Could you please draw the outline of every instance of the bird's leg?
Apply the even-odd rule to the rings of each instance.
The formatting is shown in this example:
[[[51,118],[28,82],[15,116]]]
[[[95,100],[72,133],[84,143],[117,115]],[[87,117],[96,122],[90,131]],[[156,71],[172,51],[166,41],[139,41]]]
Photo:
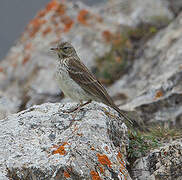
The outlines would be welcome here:
[[[69,109],[67,112],[66,110],[63,112],[70,113],[75,112],[75,111],[79,112],[82,107],[92,102],[91,101],[90,99],[89,101],[88,101],[84,103],[81,101],[80,100],[80,104],[76,107],[72,109]]]
[[[71,112],[75,112],[74,116],[73,114],[72,117],[74,121],[77,114],[81,109],[82,107],[92,102],[91,101],[90,99],[89,101],[88,101],[84,103],[81,101],[80,100],[80,105],[75,108],[74,111],[72,110]]]

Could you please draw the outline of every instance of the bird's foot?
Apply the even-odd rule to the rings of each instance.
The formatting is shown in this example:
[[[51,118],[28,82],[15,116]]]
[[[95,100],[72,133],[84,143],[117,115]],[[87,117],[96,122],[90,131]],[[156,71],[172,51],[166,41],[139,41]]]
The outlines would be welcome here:
[[[72,113],[76,111],[76,113],[79,112],[79,111],[81,108],[82,107],[92,102],[91,101],[91,100],[88,101],[84,103],[79,103],[81,104],[77,105],[77,107],[68,109],[69,110],[62,110],[63,113]]]

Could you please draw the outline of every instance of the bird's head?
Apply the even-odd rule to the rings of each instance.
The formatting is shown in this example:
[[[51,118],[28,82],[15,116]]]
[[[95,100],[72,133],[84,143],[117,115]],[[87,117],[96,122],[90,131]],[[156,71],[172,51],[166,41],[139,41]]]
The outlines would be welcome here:
[[[55,48],[51,48],[51,50],[55,51],[55,53],[56,51],[60,59],[61,58],[66,58],[71,57],[76,55],[76,52],[73,46],[68,42],[62,42]]]

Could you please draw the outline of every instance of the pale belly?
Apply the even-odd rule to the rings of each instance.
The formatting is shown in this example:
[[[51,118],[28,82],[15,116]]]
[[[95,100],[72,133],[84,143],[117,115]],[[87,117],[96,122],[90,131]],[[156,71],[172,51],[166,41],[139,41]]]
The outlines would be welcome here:
[[[70,98],[74,101],[79,102],[83,101],[87,101],[91,99],[91,97],[89,97],[89,96],[79,85],[75,83],[75,81],[70,78],[68,72],[62,71],[60,72],[62,73],[58,72],[57,73],[57,80],[60,87],[64,94]]]

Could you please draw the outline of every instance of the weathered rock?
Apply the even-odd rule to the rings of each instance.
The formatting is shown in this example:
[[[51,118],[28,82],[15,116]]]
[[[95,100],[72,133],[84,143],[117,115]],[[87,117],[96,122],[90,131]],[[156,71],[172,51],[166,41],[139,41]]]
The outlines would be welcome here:
[[[179,141],[174,141],[157,150],[152,151],[148,156],[139,159],[135,162],[134,167],[132,170],[133,174],[132,180],[137,180],[173,180],[173,179],[177,180],[181,180],[182,178],[182,140],[177,140]]]
[[[55,56],[49,51],[50,47],[54,46],[61,40],[66,40],[71,41],[78,51],[78,53],[84,63],[89,67],[93,67],[95,58],[104,54],[109,50],[111,45],[109,40],[112,33],[120,32],[122,26],[130,25],[135,26],[143,22],[164,24],[167,25],[169,21],[174,17],[168,6],[167,1],[157,0],[153,1],[149,0],[139,0],[127,1],[115,0],[99,3],[95,6],[90,7],[80,2],[75,3],[66,1],[51,0],[44,9],[41,10],[36,16],[27,26],[21,37],[15,46],[11,48],[7,56],[0,64],[0,90],[6,92],[13,91],[14,96],[19,99],[17,106],[18,107],[17,111],[22,109],[22,107],[26,108],[34,104],[40,104],[49,101],[60,101],[60,98],[57,96],[60,92],[54,77],[55,67]]]
[[[108,17],[113,23],[113,21],[117,22],[122,25],[137,26],[138,24],[145,23],[153,24],[158,25],[160,24],[167,25],[169,21],[173,19],[174,15],[170,8],[169,9],[170,2],[162,0],[154,0],[152,1],[148,0],[142,1],[144,0],[135,0],[131,1],[125,0],[118,0],[116,1],[110,1],[110,5],[105,12],[105,16],[106,14],[108,15],[110,13],[115,15],[113,16]],[[117,19],[114,20],[114,19],[116,15]],[[105,9],[105,8],[106,7],[102,8]]]
[[[174,14],[177,15],[182,9],[182,1],[180,0],[173,0],[175,1],[168,0],[170,9],[171,9]]]
[[[112,95],[123,94],[128,98],[128,103],[122,107],[123,109],[136,110],[140,113],[143,118],[145,122],[159,122],[170,121],[174,123],[181,123],[182,117],[182,57],[182,51],[181,47],[182,41],[182,14],[180,14],[174,22],[169,25],[166,29],[160,31],[154,38],[147,42],[144,48],[142,55],[137,59],[135,59],[133,66],[128,74],[118,81],[110,88],[110,92]],[[122,101],[121,98],[118,103]]]
[[[105,108],[95,103],[90,104],[77,113],[76,118],[73,120],[72,114],[62,112],[75,105],[76,104],[52,104],[48,103],[38,106],[34,106],[17,114],[12,115],[0,121],[0,167],[1,171],[0,175],[0,179],[5,180],[9,177],[11,179],[19,179],[23,180],[28,179],[40,179],[44,180],[57,179],[105,179],[130,179],[130,178],[125,165],[125,149],[128,143],[127,132],[126,126],[122,123],[122,119],[118,119],[114,114],[114,112],[108,109],[106,114]]]

